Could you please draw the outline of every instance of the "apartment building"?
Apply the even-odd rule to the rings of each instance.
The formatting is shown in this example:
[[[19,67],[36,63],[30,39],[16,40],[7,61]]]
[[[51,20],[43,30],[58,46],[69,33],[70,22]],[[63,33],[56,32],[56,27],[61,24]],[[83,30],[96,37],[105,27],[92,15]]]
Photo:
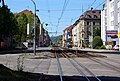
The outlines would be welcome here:
[[[72,33],[72,39],[73,47],[77,47],[78,44],[77,39],[77,26],[73,26]]]
[[[85,47],[89,47],[90,43],[91,44],[93,37],[93,33],[94,29],[102,27],[101,26],[101,10],[91,10],[93,9],[87,11],[82,15],[80,16],[78,26],[78,32],[79,30],[78,34],[78,38],[79,44],[78,42],[78,47],[82,48]]]
[[[36,39],[36,45],[41,47],[45,46],[49,46],[51,42],[50,35],[49,37],[48,31],[45,30],[42,23],[41,23],[39,18],[36,14],[36,37],[37,41]],[[27,26],[27,35],[30,35],[32,33],[34,32],[32,32],[34,28],[33,27],[33,22],[29,22]],[[27,14],[29,14],[33,16],[35,15],[31,12],[33,11],[30,11],[26,9],[26,10],[21,11],[23,12],[18,13],[18,15]],[[33,43],[33,38],[29,39],[25,42],[27,42]],[[30,21],[31,21],[31,20],[30,19]]]
[[[80,48],[89,47],[89,46],[91,43],[93,38],[90,37],[93,37],[93,33],[94,29],[99,28],[100,30],[101,26],[101,10],[94,10],[92,9],[85,12],[85,13],[81,15],[79,19],[72,25],[64,30],[63,39],[63,45],[64,47],[67,43],[67,39],[69,39],[69,37],[73,39],[72,40],[73,47],[78,47]],[[70,35],[69,33],[70,31]],[[72,32],[72,36],[71,34]]]
[[[103,10],[101,10],[101,37],[103,41],[103,44],[106,45],[114,45],[118,44],[118,33],[117,35],[118,31],[118,27],[120,26],[120,0],[106,0],[105,4],[103,6]]]
[[[65,29],[63,33],[62,44],[63,47],[66,47],[69,43],[70,45],[70,42],[67,41],[71,39],[71,41],[72,43],[72,33],[73,25],[71,25]]]

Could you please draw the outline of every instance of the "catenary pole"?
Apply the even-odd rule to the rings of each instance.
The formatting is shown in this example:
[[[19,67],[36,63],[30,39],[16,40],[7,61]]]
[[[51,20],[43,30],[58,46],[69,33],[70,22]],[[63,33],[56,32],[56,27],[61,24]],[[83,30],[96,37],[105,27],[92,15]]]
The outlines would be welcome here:
[[[33,44],[34,42],[33,49],[34,55],[36,55],[36,5],[34,1],[35,0],[30,0],[33,2],[34,6],[34,33]]]

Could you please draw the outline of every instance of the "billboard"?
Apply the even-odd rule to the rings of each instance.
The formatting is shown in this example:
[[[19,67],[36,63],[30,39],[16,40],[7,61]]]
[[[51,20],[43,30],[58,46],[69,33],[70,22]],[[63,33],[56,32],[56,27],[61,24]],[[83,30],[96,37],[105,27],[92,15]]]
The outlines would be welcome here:
[[[116,44],[118,41],[118,31],[113,30],[111,31],[106,31],[106,40],[109,44],[112,43],[110,44]],[[113,42],[114,42],[115,43],[113,43]]]

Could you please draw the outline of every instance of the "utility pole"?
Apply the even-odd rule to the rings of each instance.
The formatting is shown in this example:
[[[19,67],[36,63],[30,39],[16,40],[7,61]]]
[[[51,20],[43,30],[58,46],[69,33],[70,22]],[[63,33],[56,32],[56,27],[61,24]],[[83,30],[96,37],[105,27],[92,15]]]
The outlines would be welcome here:
[[[34,13],[34,35],[33,42],[34,40],[33,51],[35,56],[36,54],[36,5],[34,1],[32,0],[30,1],[32,1],[34,5],[34,10],[35,8]]]

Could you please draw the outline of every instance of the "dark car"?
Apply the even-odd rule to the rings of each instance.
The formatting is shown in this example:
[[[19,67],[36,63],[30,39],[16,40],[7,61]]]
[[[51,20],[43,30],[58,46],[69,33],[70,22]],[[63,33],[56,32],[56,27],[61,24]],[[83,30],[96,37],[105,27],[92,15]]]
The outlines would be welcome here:
[[[72,44],[68,44],[67,46],[68,48],[72,48]]]

